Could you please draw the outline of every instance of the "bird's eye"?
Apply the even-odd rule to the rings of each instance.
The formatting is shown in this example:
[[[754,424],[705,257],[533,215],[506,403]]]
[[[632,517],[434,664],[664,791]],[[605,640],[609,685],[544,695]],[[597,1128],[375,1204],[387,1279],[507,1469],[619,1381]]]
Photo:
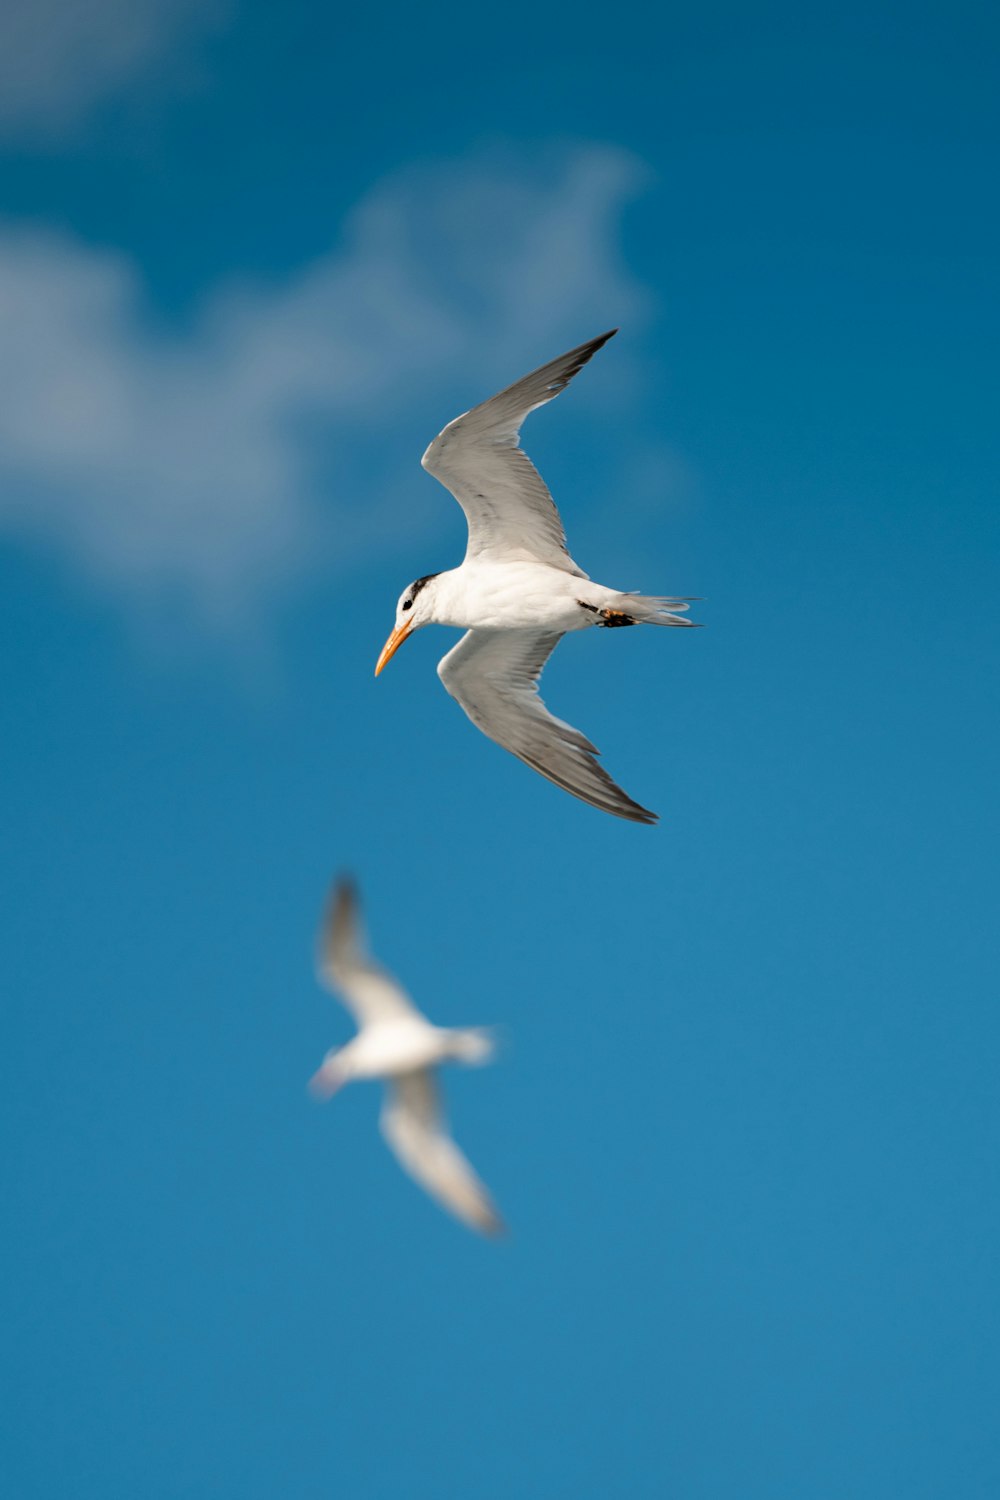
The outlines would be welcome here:
[[[412,607],[413,601],[412,599],[408,599],[403,602],[402,607],[404,611],[408,610]]]

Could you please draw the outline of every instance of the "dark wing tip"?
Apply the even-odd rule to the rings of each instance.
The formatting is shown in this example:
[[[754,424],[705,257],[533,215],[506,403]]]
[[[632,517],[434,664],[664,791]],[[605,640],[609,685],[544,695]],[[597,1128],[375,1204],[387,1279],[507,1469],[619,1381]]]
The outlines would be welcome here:
[[[567,381],[573,377],[579,370],[586,363],[620,330],[616,327],[586,342],[569,353],[573,363],[566,376]]]
[[[657,825],[660,815],[643,807],[625,794],[621,793],[625,800],[625,805],[607,805],[604,809],[625,820],[649,826]]]
[[[583,346],[589,350],[587,357],[596,352],[601,348],[613,337],[618,333],[619,328],[615,327],[591,340],[588,345]]]
[[[331,887],[329,899],[329,909],[332,916],[336,917],[342,913],[346,914],[358,908],[359,902],[357,881],[350,874],[342,873],[336,877]]]
[[[494,1207],[490,1204],[490,1212],[482,1221],[479,1226],[484,1236],[495,1241],[510,1240],[510,1231],[509,1227]]]
[[[357,930],[360,919],[360,906],[356,882],[350,875],[343,873],[334,880],[330,888],[319,936],[319,948],[321,973],[324,968],[335,964],[341,955],[357,945]]]
[[[591,358],[619,330],[615,328],[568,351],[523,379],[527,381],[540,376],[548,376],[546,388],[554,396],[562,392]],[[521,385],[520,381],[515,383],[515,387]]]

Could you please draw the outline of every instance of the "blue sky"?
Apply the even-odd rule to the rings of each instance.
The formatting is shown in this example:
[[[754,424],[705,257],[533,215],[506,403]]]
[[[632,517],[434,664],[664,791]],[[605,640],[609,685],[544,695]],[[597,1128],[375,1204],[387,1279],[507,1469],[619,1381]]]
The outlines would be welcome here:
[[[336,12],[300,3],[12,0],[0,22],[0,607],[3,613],[4,1205],[5,1491],[25,1497],[439,1497],[985,1497],[1000,1487],[997,1334],[997,849],[996,22],[985,6],[587,8]],[[462,556],[462,515],[417,461],[442,423],[501,383],[615,323],[623,329],[560,401],[530,419],[525,444],[553,488],[580,564],[611,585],[704,596],[701,632],[593,632],[565,643],[545,674],[547,702],[601,745],[609,772],[663,820],[650,831],[577,804],[475,733],[433,673],[452,635],[429,629],[372,679],[402,585]],[[358,1086],[319,1108],[305,1082],[348,1024],[312,978],[313,933],[330,877],[344,867],[360,877],[376,949],[441,1023],[503,1023],[511,1042],[496,1068],[448,1078],[455,1131],[512,1225],[507,1243],[482,1243],[446,1218],[398,1171],[376,1133],[376,1091]]]

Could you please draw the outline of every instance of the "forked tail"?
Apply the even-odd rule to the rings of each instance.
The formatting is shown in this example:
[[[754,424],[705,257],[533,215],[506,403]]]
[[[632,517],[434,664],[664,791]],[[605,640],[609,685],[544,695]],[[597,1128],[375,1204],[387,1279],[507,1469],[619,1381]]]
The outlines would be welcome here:
[[[645,623],[664,626],[694,627],[699,623],[683,617],[693,599],[650,596],[631,593],[621,593],[610,607],[611,611],[620,610],[623,615],[630,617],[629,623]]]
[[[496,1050],[498,1039],[494,1028],[486,1027],[453,1029],[451,1035],[452,1055],[458,1060],[469,1065],[481,1065],[491,1061]]]

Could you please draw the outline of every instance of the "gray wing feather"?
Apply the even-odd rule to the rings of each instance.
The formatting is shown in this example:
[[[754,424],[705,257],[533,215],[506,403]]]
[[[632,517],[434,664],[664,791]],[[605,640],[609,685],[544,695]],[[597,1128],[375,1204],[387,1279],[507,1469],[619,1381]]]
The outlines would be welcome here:
[[[547,363],[448,424],[423,454],[422,465],[451,491],[466,514],[469,530],[466,558],[501,558],[506,561],[542,561],[578,576],[586,577],[569,556],[560,517],[547,487],[530,460],[518,446],[519,430],[528,413],[557,396],[588,360],[618,331],[612,330]]]
[[[359,1026],[419,1014],[407,995],[395,979],[370,958],[367,951],[356,890],[349,880],[341,879],[334,886],[319,936],[319,976],[324,983],[339,994]]]
[[[434,1198],[463,1222],[484,1233],[495,1234],[502,1230],[503,1224],[487,1190],[449,1135],[432,1070],[420,1070],[387,1082],[380,1124],[384,1137],[403,1168]]]
[[[595,807],[625,819],[650,824],[657,816],[634,801],[612,780],[595,759],[599,752],[579,731],[550,713],[539,695],[538,683],[543,667],[562,635],[528,630],[468,631],[438,665],[438,673],[446,689],[481,731],[566,791]]]

